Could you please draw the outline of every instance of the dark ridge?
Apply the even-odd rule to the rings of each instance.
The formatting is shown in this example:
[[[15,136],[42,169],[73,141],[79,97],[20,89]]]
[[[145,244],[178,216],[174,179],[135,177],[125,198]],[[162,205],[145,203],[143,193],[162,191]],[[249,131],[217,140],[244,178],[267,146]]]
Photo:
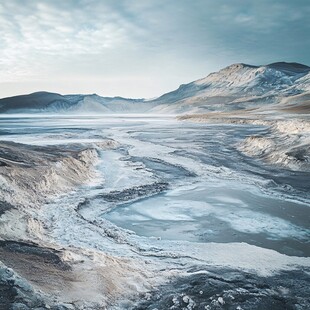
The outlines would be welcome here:
[[[141,98],[140,99],[128,98],[127,98],[119,96],[111,97],[102,97],[98,96],[99,99],[103,99],[107,102],[112,102],[116,100],[122,100],[130,102],[142,102],[145,100]]]
[[[275,62],[277,63],[268,64],[266,67],[275,69],[281,71],[287,71],[295,73],[306,73],[310,71],[310,67],[306,65],[298,63],[292,62],[293,63],[283,62]]]
[[[141,102],[145,100],[142,98],[129,98],[118,96],[116,96],[111,99],[116,99],[129,101],[136,102]]]
[[[36,257],[41,260],[46,264],[52,264],[56,266],[61,270],[70,270],[71,268],[70,266],[62,261],[60,257],[61,251],[56,250],[51,248],[47,248],[41,247],[33,243],[20,242],[16,241],[4,240],[0,240],[0,259],[5,260],[6,255],[3,255],[2,250],[9,252],[16,255],[23,254],[29,256]]]
[[[97,198],[101,198],[109,202],[121,202],[128,201],[136,199],[143,197],[151,196],[161,192],[167,190],[168,186],[168,183],[164,182],[154,182],[156,183],[132,187],[132,188],[125,189],[121,191],[112,191],[106,194],[101,194],[96,197]]]
[[[66,97],[56,93],[52,93],[41,91],[43,92],[37,92],[26,95],[15,96],[6,98],[0,99],[0,113],[5,112],[9,110],[28,109],[43,109],[56,102],[61,103],[65,105],[73,105]]]
[[[301,270],[291,271],[285,271],[273,276],[263,277],[237,270],[220,268],[213,268],[207,267],[208,274],[205,272],[186,276],[177,278],[170,283],[162,285],[152,292],[145,298],[141,297],[138,303],[134,306],[133,310],[172,309],[180,310],[183,309],[194,309],[201,310],[205,309],[216,310],[226,309],[260,310],[266,309],[279,310],[286,310],[309,309],[309,274]]]
[[[2,201],[0,201],[0,217],[7,211],[14,208],[14,206],[6,202]],[[0,161],[0,165],[1,167],[1,163]]]
[[[253,65],[242,63],[237,63],[230,65],[219,71],[230,69],[233,68],[259,68],[259,66]]]

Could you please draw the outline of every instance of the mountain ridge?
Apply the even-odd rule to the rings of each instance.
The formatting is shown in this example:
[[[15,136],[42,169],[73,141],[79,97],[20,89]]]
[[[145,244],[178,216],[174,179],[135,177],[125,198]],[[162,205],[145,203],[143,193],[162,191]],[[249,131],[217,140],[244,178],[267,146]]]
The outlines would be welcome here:
[[[16,96],[0,99],[0,113],[32,113],[36,112],[59,113],[85,113],[89,112],[108,113],[115,113],[122,112],[126,113],[163,112],[169,112],[182,113],[192,109],[197,110],[210,110],[233,107],[232,103],[238,100],[238,108],[243,98],[248,98],[248,104],[254,100],[261,104],[266,103],[265,99],[260,101],[259,98],[274,97],[279,99],[302,94],[310,91],[310,66],[293,62],[277,62],[266,65],[258,66],[241,63],[232,64],[216,72],[211,73],[205,77],[189,83],[180,85],[177,89],[150,100],[125,98],[121,97],[105,97],[94,94],[75,94],[63,95],[56,93],[41,91],[25,95]]]

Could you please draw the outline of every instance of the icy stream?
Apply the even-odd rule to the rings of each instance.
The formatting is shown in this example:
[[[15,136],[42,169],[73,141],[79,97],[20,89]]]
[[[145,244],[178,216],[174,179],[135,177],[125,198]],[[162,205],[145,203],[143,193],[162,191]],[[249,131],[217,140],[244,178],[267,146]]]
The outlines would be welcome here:
[[[269,248],[288,255],[301,256],[309,256],[309,186],[306,173],[281,170],[245,156],[237,150],[237,145],[247,136],[266,132],[266,128],[261,126],[241,125],[212,125],[178,122],[172,117],[110,115],[103,117],[47,117],[1,118],[1,139],[31,144],[48,145],[73,143],[92,144],[98,143],[107,138],[115,140],[120,147],[100,151],[101,160],[97,167],[102,178],[100,184],[76,196],[77,200],[88,198],[86,207],[83,212],[87,212],[87,208],[102,210],[101,216],[121,228],[135,232],[138,236],[153,237],[157,239],[197,242],[215,242],[219,243],[244,242],[264,248]]]
[[[62,149],[96,148],[99,158],[95,165],[96,179],[58,197],[53,197],[38,208],[26,208],[33,223],[42,223],[42,230],[34,226],[35,241],[73,251],[76,259],[72,264],[86,269],[86,287],[92,290],[97,278],[97,265],[104,270],[104,285],[112,279],[122,284],[121,296],[112,288],[118,299],[109,300],[110,309],[246,309],[306,309],[309,302],[309,228],[309,173],[282,169],[244,155],[238,146],[246,137],[268,133],[268,127],[250,125],[198,124],[177,121],[173,116],[121,115],[89,116],[0,116],[0,140],[43,146],[52,145],[62,145]],[[95,300],[107,296],[99,282],[99,288],[93,296]],[[13,225],[19,225],[17,218]]]
[[[102,154],[103,162],[112,167],[120,166],[117,173],[105,173],[108,185],[110,178],[120,180],[124,179],[127,186],[131,182],[132,186],[151,182],[144,173],[152,173],[157,180],[168,183],[168,189],[151,197],[138,197],[133,201],[115,201],[109,212],[102,216],[119,226],[133,231],[142,236],[171,240],[184,240],[198,242],[244,242],[262,247],[273,249],[289,255],[308,256],[310,253],[307,244],[309,238],[308,221],[309,208],[308,204],[294,201],[296,193],[307,201],[306,178],[302,173],[293,175],[287,171],[289,177],[285,180],[285,172],[265,165],[246,157],[236,150],[236,145],[246,136],[266,131],[264,127],[221,125],[206,125],[180,124],[169,120],[164,123],[151,123],[119,129],[112,131],[112,138],[127,146],[123,152],[113,151],[114,155],[123,153],[124,157],[116,157],[116,162],[111,159],[111,151]]]

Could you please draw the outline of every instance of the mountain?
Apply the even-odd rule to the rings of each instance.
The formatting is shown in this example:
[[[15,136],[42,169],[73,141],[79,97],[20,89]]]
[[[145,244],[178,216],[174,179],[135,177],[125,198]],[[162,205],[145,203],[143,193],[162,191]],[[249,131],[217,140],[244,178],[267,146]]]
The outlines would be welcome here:
[[[264,66],[255,66],[244,64],[234,64],[223,69],[197,81],[182,85],[176,90],[166,94],[156,99],[160,103],[166,105],[166,110],[175,108],[180,112],[187,111],[190,105],[192,110],[211,110],[236,109],[270,103],[278,103],[282,97],[298,95],[310,91],[310,67],[301,64],[293,63],[278,62]]]
[[[72,113],[77,114],[98,113],[112,113],[144,111],[150,105],[143,104],[145,100],[137,99],[130,99],[119,97],[101,97],[95,94],[89,95],[61,95],[56,93],[42,92],[37,92],[31,94],[0,99],[0,113]]]
[[[0,100],[0,112],[13,112],[39,110],[43,110],[53,105],[57,106],[61,109],[66,109],[70,107],[75,104],[78,100],[79,96],[72,96],[77,98],[74,100],[70,100],[63,96],[55,93],[41,92],[37,92],[28,95],[24,95],[5,98]]]
[[[241,63],[231,65],[217,72],[211,73],[206,77],[190,83],[181,85],[178,89],[152,100],[136,99],[130,99],[119,97],[101,97],[97,95],[61,95],[53,93],[40,92],[27,95],[0,99],[0,113],[36,112],[55,113],[142,113],[176,113],[232,110],[258,107],[262,105],[283,103],[290,104],[290,100],[283,100],[291,97],[295,103],[297,96],[299,101],[310,92],[310,67],[302,64],[294,63],[278,62],[263,66],[255,66]]]
[[[223,69],[218,72],[212,73],[206,77],[188,84],[182,85],[176,90],[160,97],[157,99],[171,102],[178,100],[200,95],[214,96],[221,95],[236,95],[241,96],[245,93],[253,95],[261,95],[267,92],[272,91],[286,90],[300,79],[306,75],[309,77],[310,67],[304,65],[292,63],[286,63],[282,62],[259,67],[240,63],[241,64],[234,64]]]

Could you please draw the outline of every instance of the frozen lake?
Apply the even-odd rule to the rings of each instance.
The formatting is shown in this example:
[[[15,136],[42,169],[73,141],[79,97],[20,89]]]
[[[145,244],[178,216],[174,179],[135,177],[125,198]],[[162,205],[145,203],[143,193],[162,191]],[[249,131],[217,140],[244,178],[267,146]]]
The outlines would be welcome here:
[[[220,243],[243,242],[265,248],[273,249],[284,254],[298,256],[309,256],[309,177],[307,173],[289,171],[265,164],[242,154],[236,146],[247,136],[265,133],[268,129],[261,126],[220,124],[216,125],[179,122],[172,117],[129,115],[108,115],[110,116],[56,117],[47,116],[43,117],[0,117],[0,139],[37,145],[78,144],[95,144],[105,139],[114,139],[119,145],[114,149],[100,151],[100,161],[97,168],[102,178],[101,185],[82,193],[88,198],[87,207],[103,209],[101,216],[120,227],[134,232],[139,236],[170,240],[197,242],[215,242]]]

